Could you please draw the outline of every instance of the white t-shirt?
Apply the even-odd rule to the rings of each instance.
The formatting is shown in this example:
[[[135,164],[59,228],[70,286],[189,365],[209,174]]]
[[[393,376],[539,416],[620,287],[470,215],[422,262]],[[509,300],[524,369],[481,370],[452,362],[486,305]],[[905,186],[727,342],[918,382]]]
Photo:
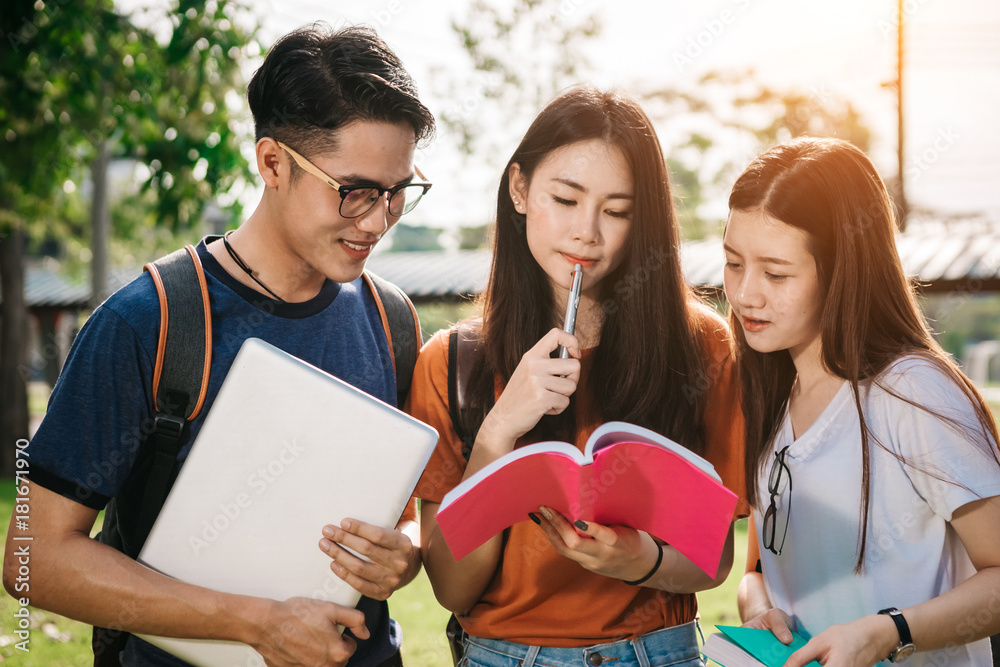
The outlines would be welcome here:
[[[775,442],[774,453],[788,446],[785,460],[791,472],[791,493],[785,485],[777,499],[779,509],[789,502],[788,526],[780,556],[760,548],[765,585],[773,605],[787,612],[806,635],[815,635],[834,624],[847,622],[892,606],[902,609],[938,596],[976,573],[958,536],[948,523],[956,509],[976,499],[1000,495],[1000,466],[955,427],[891,395],[875,384],[860,387],[868,427],[883,445],[919,468],[905,466],[870,438],[871,497],[864,573],[854,574],[860,535],[862,472],[860,425],[851,387],[846,381],[826,409],[805,433],[794,439],[787,411]],[[976,429],[975,414],[965,395],[945,374],[926,359],[910,355],[899,360],[883,374],[880,384],[916,403]],[[914,639],[918,652],[905,664],[914,666],[947,665],[991,666],[989,639],[930,652],[920,651],[919,637]],[[974,614],[965,619],[955,619],[959,636],[971,636],[989,622]],[[770,496],[766,483],[775,455],[771,454],[757,485],[766,510]],[[758,544],[762,544],[763,513],[755,511]],[[935,479],[925,471],[960,482],[964,487]],[[991,618],[1000,610],[1000,598],[994,611],[983,610]],[[775,548],[781,543],[780,519]]]

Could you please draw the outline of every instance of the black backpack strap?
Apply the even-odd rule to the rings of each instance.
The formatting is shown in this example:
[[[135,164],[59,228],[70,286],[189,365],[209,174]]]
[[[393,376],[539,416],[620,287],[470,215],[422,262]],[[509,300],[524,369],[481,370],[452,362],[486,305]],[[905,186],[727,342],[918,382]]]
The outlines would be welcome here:
[[[190,245],[143,267],[150,274],[157,292],[160,310],[160,325],[152,388],[154,427],[148,438],[152,456],[145,481],[138,480],[144,491],[134,522],[123,523],[120,519],[110,526],[107,518],[98,539],[135,558],[140,551],[172,485],[179,452],[190,436],[187,424],[201,412],[208,386],[212,345],[211,311],[204,272],[195,248]],[[120,667],[119,656],[130,636],[121,630],[94,626],[92,640],[95,667]]]
[[[207,392],[211,362],[212,338],[211,313],[205,276],[195,248],[190,245],[143,267],[150,273],[158,294],[160,306],[160,327],[153,381],[154,426],[150,436],[153,459],[138,516],[135,533],[130,541],[131,550],[138,554],[169,492],[179,452],[188,439],[187,423],[200,413]]]
[[[448,399],[449,415],[456,432],[463,443],[463,455],[464,453],[465,437],[462,426],[461,413],[462,406],[459,399],[458,366],[459,324],[449,330],[448,349]]]
[[[448,389],[449,413],[456,432],[462,442],[462,455],[468,461],[485,414],[473,415],[468,405],[468,390],[473,375],[480,338],[481,320],[458,323],[449,333],[448,358]]]
[[[477,415],[468,407],[468,391],[476,363],[476,357],[481,339],[482,320],[472,320],[458,323],[449,331],[448,352],[448,395],[449,415],[456,432],[462,443],[462,456],[468,462],[482,422],[491,405],[486,406],[486,410]],[[446,634],[454,665],[459,665],[464,655],[467,634],[455,615],[451,614],[446,626]],[[506,528],[503,532],[501,555],[505,550],[510,530]],[[503,554],[497,568],[502,566]]]
[[[367,271],[363,275],[368,286],[376,301],[392,356],[392,361],[396,375],[397,393],[397,407],[402,409],[412,381],[413,370],[422,341],[418,316],[409,298],[395,285]]]

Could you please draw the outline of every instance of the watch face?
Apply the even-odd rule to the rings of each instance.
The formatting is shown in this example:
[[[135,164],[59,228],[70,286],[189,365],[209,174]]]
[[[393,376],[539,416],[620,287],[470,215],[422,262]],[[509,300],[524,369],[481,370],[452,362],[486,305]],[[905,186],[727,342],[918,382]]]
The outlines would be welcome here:
[[[900,663],[911,657],[916,650],[916,649],[913,643],[901,646],[894,650],[889,657],[889,661],[893,663]]]

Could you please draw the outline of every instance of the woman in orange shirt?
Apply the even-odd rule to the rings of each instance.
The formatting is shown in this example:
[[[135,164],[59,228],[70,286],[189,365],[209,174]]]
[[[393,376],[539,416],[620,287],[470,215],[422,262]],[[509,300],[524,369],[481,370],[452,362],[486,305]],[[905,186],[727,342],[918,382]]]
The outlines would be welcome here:
[[[442,497],[462,480],[521,445],[547,440],[566,440],[582,448],[594,427],[607,420],[623,420],[654,429],[711,461],[727,486],[743,496],[742,427],[729,362],[728,331],[724,322],[694,297],[680,271],[678,230],[666,166],[652,124],[636,102],[620,93],[577,87],[553,101],[537,117],[506,167],[500,182],[492,271],[479,318],[462,326],[476,330],[479,341],[467,394],[470,413],[484,416],[470,452],[465,453],[448,414],[448,331],[437,332],[419,356],[410,396],[410,413],[437,428],[442,438],[416,490],[421,503],[424,564],[440,604],[455,612],[468,635],[463,664],[472,665],[631,665],[702,665],[695,632],[696,592],[716,586],[726,578],[732,563],[732,531],[716,577],[708,576],[677,551],[636,529],[579,521],[574,525],[547,506],[455,562],[434,519]],[[575,263],[584,268],[575,336],[559,329]],[[553,354],[559,345],[570,351],[567,360]]]

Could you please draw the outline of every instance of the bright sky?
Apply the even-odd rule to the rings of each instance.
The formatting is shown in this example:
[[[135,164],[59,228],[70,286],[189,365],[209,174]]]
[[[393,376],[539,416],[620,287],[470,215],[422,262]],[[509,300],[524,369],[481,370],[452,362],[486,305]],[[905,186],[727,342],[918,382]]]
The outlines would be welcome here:
[[[680,0],[560,0],[559,11],[564,15],[599,13],[605,32],[590,54],[598,70],[591,80],[601,86],[617,85],[634,92],[690,82],[706,71],[753,67],[764,82],[811,91],[819,101],[827,93],[842,94],[854,102],[875,134],[871,154],[885,178],[896,174],[895,95],[879,84],[894,78],[896,7],[895,0],[701,0],[697,3]],[[1000,223],[1000,132],[995,109],[1000,105],[1000,8],[995,0],[905,0],[909,66],[906,72],[907,182],[910,203],[946,212],[988,212]],[[469,5],[462,0],[359,0],[333,3],[319,0],[250,0],[262,18],[261,40],[268,45],[283,33],[314,20],[372,24],[399,55],[419,85],[422,97],[436,114],[454,102],[440,98],[440,78],[463,57],[449,23]],[[484,156],[482,166],[465,164],[450,148],[442,128],[437,148],[419,157],[421,168],[436,185],[409,222],[449,226],[480,223],[488,221],[499,173],[515,143],[498,156]],[[529,47],[510,56],[530,66],[532,53]]]

